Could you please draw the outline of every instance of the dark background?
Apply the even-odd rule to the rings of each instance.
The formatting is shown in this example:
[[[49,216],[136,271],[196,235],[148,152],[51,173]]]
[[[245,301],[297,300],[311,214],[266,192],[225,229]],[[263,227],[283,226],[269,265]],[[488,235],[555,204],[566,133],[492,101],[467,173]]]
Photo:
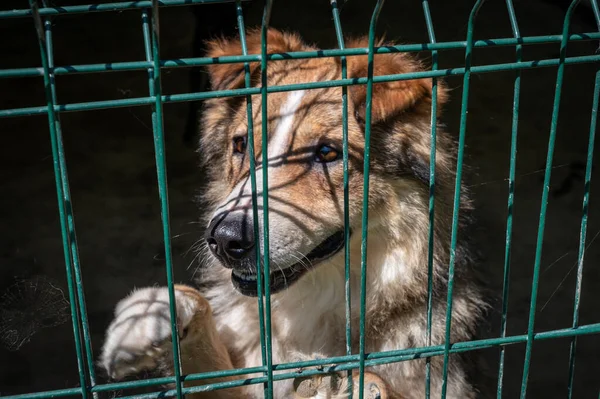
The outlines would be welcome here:
[[[67,291],[47,119],[46,115],[0,120],[0,343],[0,391],[2,395],[74,387],[78,381],[71,322],[61,314],[60,290]],[[96,358],[115,303],[135,287],[165,283],[164,258],[149,106],[61,114],[61,118],[92,340]],[[544,244],[535,331],[571,327],[584,176],[596,63],[566,67]],[[504,258],[507,192],[514,72],[472,75],[465,163],[471,167],[465,183],[471,189],[477,205],[478,229],[475,237],[491,287],[501,295]],[[543,68],[523,71],[522,81],[508,328],[508,335],[526,334],[539,210],[557,68]],[[202,189],[203,177],[197,168],[198,154],[194,152],[194,112],[189,103],[165,104],[164,117],[174,264],[176,281],[189,282],[197,266],[192,246],[202,233],[194,198]],[[119,12],[59,16],[53,19],[56,66],[144,60],[140,10]],[[161,59],[200,56],[204,39],[224,32],[235,33],[235,12],[233,4],[161,8]],[[148,96],[146,71],[57,76],[59,104]],[[325,0],[275,1],[271,25],[299,31],[305,39],[328,49],[336,46],[329,2]],[[527,397],[534,398],[566,397],[570,339],[535,342]],[[594,241],[600,231],[597,203],[599,185],[592,181],[589,227],[579,323],[600,323],[596,307],[600,298],[600,242]],[[31,18],[0,20],[0,69],[41,66],[40,55]],[[403,43],[428,42],[420,1],[387,2],[382,13],[377,31]],[[567,1],[514,0],[522,36],[560,34]],[[586,335],[578,340],[574,398],[597,398],[599,386],[600,337]],[[431,9],[438,41],[464,40],[471,1],[431,1]],[[45,105],[42,78],[0,79],[0,109]],[[505,2],[488,0],[477,17],[476,39],[512,37]],[[366,35],[374,1],[350,0],[341,3],[341,18],[346,34]],[[169,94],[203,90],[202,70],[163,69],[163,92]],[[516,398],[520,388],[525,344],[517,344],[507,348],[504,397]],[[462,76],[446,79],[453,91],[443,119],[451,132],[458,133]],[[475,49],[473,64],[513,62],[515,47]],[[572,32],[596,31],[592,11],[583,1],[572,21]],[[525,46],[524,60],[558,58],[559,44]],[[464,49],[440,53],[440,68],[464,66]],[[263,2],[253,1],[246,4],[246,25],[259,25]],[[595,54],[598,42],[570,43],[568,56]],[[491,335],[499,335],[500,303],[498,299],[491,315]],[[0,9],[27,8],[27,1],[3,0]],[[492,372],[497,365],[499,349],[485,350]],[[83,1],[53,0],[54,5],[87,4]],[[52,314],[44,329],[32,322],[41,319]]]

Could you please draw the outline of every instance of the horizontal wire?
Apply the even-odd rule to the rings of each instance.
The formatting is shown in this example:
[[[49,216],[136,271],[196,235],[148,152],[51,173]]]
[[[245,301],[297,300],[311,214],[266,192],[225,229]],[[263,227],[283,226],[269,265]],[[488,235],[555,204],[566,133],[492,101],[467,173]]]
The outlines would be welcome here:
[[[148,105],[155,102],[154,96],[102,101],[54,105],[55,112],[71,112]],[[171,103],[202,100],[214,98],[232,97],[261,94],[260,86],[247,89],[243,89],[164,95],[161,100],[165,103]],[[267,87],[267,93],[284,92],[298,90],[305,90],[334,87],[338,87],[367,84],[367,77],[294,84]],[[471,67],[471,73],[485,73],[557,66],[560,59],[546,59],[541,60],[477,66]],[[450,68],[446,69],[391,75],[379,75],[372,78],[375,83],[448,76],[457,76],[465,74],[465,68]],[[23,108],[0,110],[0,118],[45,114],[48,108],[47,106],[39,106]],[[564,62],[565,65],[600,62],[600,55],[589,56],[567,57]]]
[[[290,373],[273,375],[273,380],[281,380],[312,375],[323,374],[357,368],[359,355],[352,355],[273,365],[273,371],[290,370],[295,370]],[[444,344],[436,346],[413,348],[382,352],[370,353],[365,355],[365,365],[370,366],[396,362],[405,361],[443,355],[444,351]],[[454,343],[450,346],[450,353],[459,353],[496,347],[506,345],[520,344],[527,342],[527,334],[512,336]],[[600,323],[596,323],[578,327],[547,331],[534,334],[533,340],[542,340],[596,334],[600,334]],[[167,384],[176,382],[174,377],[164,377],[145,380],[108,384],[100,384],[92,388],[91,392],[103,392]],[[185,382],[221,377],[226,377],[260,373],[266,370],[265,366],[249,368],[209,372],[184,376],[181,380]],[[257,377],[185,388],[181,391],[185,394],[221,389],[229,387],[262,383],[266,381],[266,377]],[[2,399],[40,399],[79,395],[83,392],[80,387],[65,389],[7,396],[2,396]],[[134,396],[140,399],[162,398],[176,395],[175,390],[139,395]],[[303,369],[308,367],[318,367],[318,369]]]
[[[56,75],[124,71],[146,70],[154,66],[152,62],[146,61],[130,61],[122,62],[61,66],[53,68],[52,72]],[[185,58],[159,61],[161,68],[171,68],[192,67],[208,65],[251,62],[260,62],[261,56],[257,54],[226,56],[214,58],[208,57]],[[332,49],[283,53],[273,53],[267,55],[267,61],[280,61],[294,59],[329,58],[334,57],[367,55],[368,48],[347,48],[345,49]],[[466,48],[466,41],[411,44],[379,47],[375,48],[375,54],[408,53],[412,52],[458,50]],[[510,46],[561,43],[561,35],[544,35],[519,38],[505,38],[477,40],[472,45],[476,48],[501,47]],[[5,69],[0,70],[0,78],[43,76],[43,68],[37,67]],[[587,33],[571,34],[568,40],[574,42],[600,40],[600,33],[596,32]]]

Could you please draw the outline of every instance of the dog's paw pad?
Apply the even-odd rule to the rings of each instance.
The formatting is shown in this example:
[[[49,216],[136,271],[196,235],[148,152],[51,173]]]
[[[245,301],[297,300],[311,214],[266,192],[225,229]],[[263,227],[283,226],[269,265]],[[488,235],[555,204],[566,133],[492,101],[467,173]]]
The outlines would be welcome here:
[[[293,384],[295,393],[298,398],[311,398],[317,395],[319,390],[319,387],[317,383],[314,378],[308,377],[301,377],[294,379]]]
[[[295,396],[296,399],[303,399],[329,397],[343,393],[343,380],[338,373],[334,372],[332,373],[319,374],[311,376],[301,376],[294,379],[293,384]]]

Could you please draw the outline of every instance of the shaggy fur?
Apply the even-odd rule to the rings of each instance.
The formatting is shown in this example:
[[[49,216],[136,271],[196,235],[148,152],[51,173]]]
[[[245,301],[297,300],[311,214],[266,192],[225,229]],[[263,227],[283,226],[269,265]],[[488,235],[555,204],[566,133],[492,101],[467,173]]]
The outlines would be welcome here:
[[[321,356],[336,356],[345,354],[344,259],[343,251],[315,265],[307,264],[306,254],[344,226],[342,162],[314,163],[315,148],[324,143],[342,151],[342,88],[328,88],[300,92],[273,93],[268,96],[270,258],[273,272],[294,267],[310,268],[298,281],[272,297],[273,364]],[[366,351],[371,352],[426,346],[428,259],[431,80],[425,79],[375,84],[373,89],[366,315]],[[218,259],[207,250],[200,252],[205,264],[198,274],[201,294],[188,287],[179,287],[178,312],[180,327],[187,332],[181,347],[185,373],[227,368],[258,366],[262,363],[256,298],[240,295],[232,285],[230,269],[222,267]],[[246,134],[248,127],[245,98],[208,99],[201,123],[202,138],[199,151],[210,180],[204,199],[205,222],[237,214],[252,219],[248,150],[243,154],[234,152],[232,142]],[[119,378],[165,363],[170,332],[165,326],[169,318],[163,299],[161,311],[148,312],[165,293],[164,287],[135,292],[117,307],[115,322],[110,326],[101,361],[112,377]],[[436,191],[433,263],[433,302],[432,345],[444,344],[449,254],[455,174],[455,144],[439,124],[436,160]],[[358,352],[361,229],[366,86],[349,86],[349,161],[350,223],[353,233],[350,242],[353,352]],[[463,188],[458,243],[455,255],[454,291],[451,338],[453,342],[472,339],[486,307],[463,236],[472,206]],[[389,398],[423,398],[425,386],[425,359],[381,365],[369,370]],[[322,59],[273,61],[268,64],[267,85],[272,86],[342,78],[339,59]],[[468,374],[468,362],[460,355],[450,355],[447,398],[476,398],[477,391]],[[219,63],[208,68],[213,90],[244,88],[244,65]],[[407,54],[375,55],[374,75],[395,74],[421,70],[424,66]],[[268,34],[268,53],[317,50],[295,35],[271,29]],[[263,220],[261,149],[261,98],[253,95],[252,104],[257,168],[259,223]],[[208,57],[242,54],[239,39],[217,39],[208,44]],[[263,397],[261,384],[233,390],[211,392],[207,397]],[[440,396],[443,357],[432,357],[431,396]],[[348,57],[348,77],[367,76],[367,56]],[[275,398],[294,397],[292,380],[274,383]],[[260,53],[260,32],[248,33],[248,53]],[[260,86],[260,64],[250,63],[252,86]],[[123,331],[123,309],[136,316],[135,324]],[[446,89],[439,83],[439,109],[447,99]],[[347,47],[367,47],[366,38],[350,41]],[[336,388],[326,388],[323,398],[341,394]],[[256,264],[242,265],[247,273],[256,273]]]

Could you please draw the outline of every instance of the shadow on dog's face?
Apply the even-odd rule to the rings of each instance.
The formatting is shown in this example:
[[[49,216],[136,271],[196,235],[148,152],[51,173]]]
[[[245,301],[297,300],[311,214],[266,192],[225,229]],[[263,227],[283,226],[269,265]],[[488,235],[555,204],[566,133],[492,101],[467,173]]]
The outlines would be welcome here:
[[[348,90],[348,180],[344,181],[343,142],[343,92],[341,87],[271,93],[267,97],[266,143],[262,142],[263,106],[260,95],[252,95],[252,123],[248,123],[248,109],[245,97],[213,99],[206,102],[203,118],[201,153],[212,180],[207,195],[214,208],[204,237],[212,254],[225,267],[232,269],[232,281],[237,290],[251,297],[257,293],[257,248],[263,258],[265,236],[263,220],[268,215],[269,229],[270,288],[272,294],[285,289],[309,271],[325,261],[344,261],[339,255],[344,246],[344,193],[349,192],[348,216],[350,231],[361,231],[365,132],[364,128],[366,91],[364,86],[351,86]],[[389,218],[399,187],[397,179],[408,160],[415,164],[421,156],[410,156],[407,132],[400,130],[398,135],[386,133],[399,118],[407,121],[403,129],[409,129],[415,119],[427,121],[427,112],[421,113],[416,106],[430,93],[430,86],[420,80],[395,82],[375,86],[373,96],[373,137],[371,141],[370,210],[370,228]],[[341,79],[340,59],[322,58],[318,59],[274,61],[268,64],[267,87]],[[213,91],[245,87],[243,65],[219,64],[209,67]],[[271,30],[268,37],[269,53],[315,50],[303,44],[297,36]],[[405,56],[391,55],[387,62],[376,63],[375,74],[407,72],[417,66]],[[222,39],[209,43],[209,56],[213,58],[241,54],[239,41]],[[348,77],[362,77],[367,75],[367,60],[365,56],[348,58]],[[249,53],[260,53],[260,35],[256,32],[248,35]],[[251,63],[249,70],[253,85],[260,88],[260,73],[257,63]],[[254,191],[250,170],[251,149],[255,156],[256,176]],[[428,144],[419,142],[426,157]],[[268,185],[268,197],[266,203],[262,192]],[[256,214],[253,208],[253,190],[256,194]],[[409,107],[413,110],[408,117],[402,116]],[[364,41],[355,43],[355,47],[367,45]],[[248,132],[251,128],[254,134],[254,144]],[[263,154],[263,143],[267,146],[267,156]]]

